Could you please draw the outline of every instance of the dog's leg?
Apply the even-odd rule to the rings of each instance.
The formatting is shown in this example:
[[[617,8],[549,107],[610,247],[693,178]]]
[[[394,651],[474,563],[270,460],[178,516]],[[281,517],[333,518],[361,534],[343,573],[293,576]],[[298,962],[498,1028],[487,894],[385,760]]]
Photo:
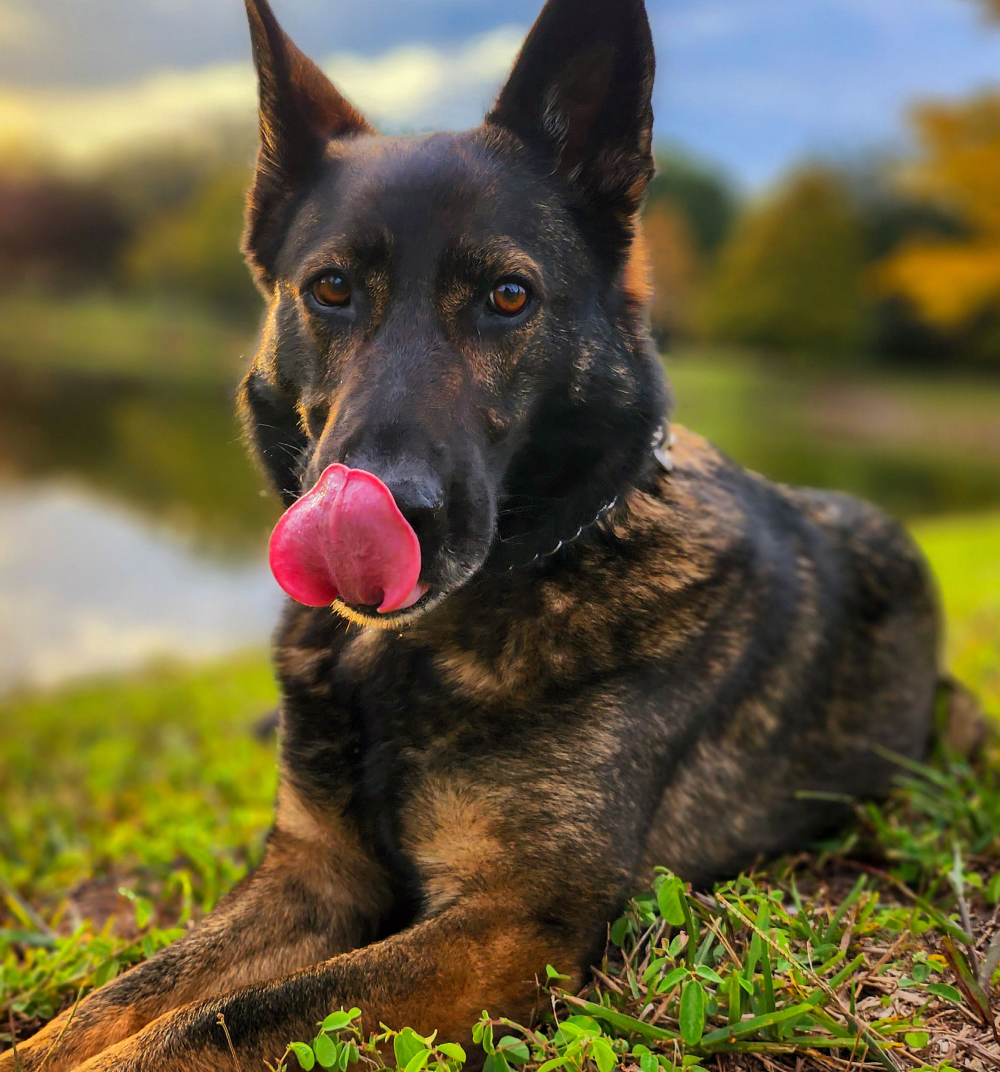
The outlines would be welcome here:
[[[231,893],[211,915],[178,942],[83,1000],[17,1049],[17,1064],[13,1050],[0,1056],[0,1072],[34,1072],[44,1066],[46,1072],[64,1072],[125,1039],[175,1008],[319,963],[371,939],[375,922],[385,909],[386,885],[382,872],[362,848],[356,836],[337,821],[318,821],[287,789],[282,792],[277,821],[263,865]]]
[[[77,1072],[213,1072],[234,1068],[227,1038],[218,1020],[222,1013],[240,1066],[246,1072],[281,1057],[289,1041],[312,1039],[322,1018],[341,1007],[360,1006],[364,1032],[377,1031],[380,1023],[398,1029],[409,1025],[423,1034],[439,1029],[441,1039],[468,1043],[471,1029],[483,1009],[516,1017],[530,1017],[537,995],[537,981],[549,963],[574,971],[582,958],[577,939],[510,903],[510,899],[482,894],[390,938],[281,979],[194,1004],[161,1018],[133,1037],[80,1066]]]

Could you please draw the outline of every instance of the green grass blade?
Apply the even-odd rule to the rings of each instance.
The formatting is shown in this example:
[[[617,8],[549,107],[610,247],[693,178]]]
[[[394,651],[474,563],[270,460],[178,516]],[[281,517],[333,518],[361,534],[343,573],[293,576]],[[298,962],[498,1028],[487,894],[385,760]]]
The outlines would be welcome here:
[[[867,885],[867,875],[861,875],[849,895],[840,906],[834,916],[822,939],[822,944],[831,944],[834,940],[834,936],[844,918],[863,893]]]
[[[716,1030],[704,1036],[701,1046],[709,1047],[717,1043],[731,1042],[737,1039],[756,1034],[767,1029],[798,1018],[815,1010],[814,1003],[807,1002],[780,1010]]]
[[[610,1024],[620,1031],[637,1035],[653,1041],[680,1041],[681,1036],[678,1032],[648,1024],[635,1018],[598,1004],[577,999],[566,999],[568,1004],[583,1011],[594,1018]]]

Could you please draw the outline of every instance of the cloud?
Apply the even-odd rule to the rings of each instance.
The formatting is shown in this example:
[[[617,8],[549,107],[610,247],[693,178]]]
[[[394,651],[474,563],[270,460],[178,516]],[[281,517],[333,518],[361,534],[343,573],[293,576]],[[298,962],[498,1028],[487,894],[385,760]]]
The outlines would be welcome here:
[[[347,55],[334,56],[325,67],[342,89],[378,122],[388,126],[436,124],[444,121],[438,117],[445,111],[453,116],[468,115],[459,125],[471,125],[477,123],[512,65],[525,33],[522,28],[507,26],[476,37],[459,47],[445,50],[422,46],[403,47],[380,58],[371,59]]]
[[[184,137],[219,122],[251,123],[255,108],[255,79],[249,63],[214,64],[194,71],[165,71],[131,84],[105,88],[30,90],[0,87],[0,143],[40,146],[68,162],[84,164],[111,151],[139,142]],[[470,126],[477,123],[512,63],[525,30],[509,26],[493,30],[453,47],[405,46],[374,57],[338,53],[323,64],[340,88],[378,124],[389,131],[443,126]]]
[[[648,0],[661,62],[657,94],[658,134],[721,164],[752,185],[761,184],[801,155],[898,142],[911,101],[926,96],[958,96],[995,83],[1000,74],[1000,32],[985,33],[977,3],[962,0]],[[84,161],[137,140],[198,133],[219,118],[250,128],[255,104],[241,5],[234,0],[0,0],[0,46],[16,27],[11,11],[41,24],[32,47],[4,47],[0,72],[0,141],[47,144],[63,158]],[[311,54],[322,56],[337,83],[386,131],[468,127],[478,122],[513,58],[524,29],[543,0],[506,0],[501,13],[518,27],[490,28],[499,8],[475,0],[396,0],[281,0],[277,6],[292,36]]]
[[[240,0],[0,0],[0,5],[30,14],[38,32],[29,40],[7,48],[0,40],[0,75],[6,83],[24,88],[109,86],[136,81],[157,70],[194,70],[210,64],[240,62],[250,57],[246,18]],[[274,9],[292,38],[314,58],[343,53],[373,57],[417,42],[445,49],[506,24],[529,25],[537,14],[543,0],[506,0],[501,6],[477,0],[334,0],[274,0]]]
[[[21,49],[41,39],[42,25],[36,14],[26,9],[16,7],[8,2],[0,2],[0,47]]]

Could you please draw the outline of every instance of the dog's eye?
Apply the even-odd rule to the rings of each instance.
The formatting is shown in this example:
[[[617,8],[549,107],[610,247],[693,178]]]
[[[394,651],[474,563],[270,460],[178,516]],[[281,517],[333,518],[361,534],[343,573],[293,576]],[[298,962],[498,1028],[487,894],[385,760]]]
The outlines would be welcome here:
[[[333,272],[318,278],[312,285],[311,292],[317,303],[325,307],[342,308],[349,304],[352,296],[352,290],[349,282],[341,273]]]
[[[526,287],[515,280],[504,280],[493,289],[489,300],[491,308],[497,313],[510,318],[522,313],[528,304],[530,296]]]

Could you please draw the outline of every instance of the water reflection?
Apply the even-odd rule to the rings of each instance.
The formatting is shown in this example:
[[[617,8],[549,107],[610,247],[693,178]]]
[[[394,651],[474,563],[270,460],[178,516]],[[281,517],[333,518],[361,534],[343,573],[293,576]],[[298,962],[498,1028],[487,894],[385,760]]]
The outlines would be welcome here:
[[[264,563],[230,565],[193,554],[185,542],[128,510],[78,489],[50,486],[0,488],[0,690],[20,686],[52,686],[72,677],[136,668],[157,657],[205,660],[239,648],[266,644],[282,599]]]
[[[232,391],[222,386],[152,382],[31,370],[0,362],[0,474],[23,483],[56,478],[81,483],[109,501],[124,502],[194,540],[200,548],[229,556],[259,553],[280,510],[274,499],[262,492],[263,482],[247,458],[234,415]]]
[[[246,458],[234,419],[231,392],[221,387],[137,382],[133,380],[33,371],[0,363],[0,691],[23,686],[50,686],[75,677],[135,668],[155,658],[208,659],[245,646],[266,644],[280,606],[280,596],[262,559],[267,535],[280,508],[261,492],[262,481]]]

